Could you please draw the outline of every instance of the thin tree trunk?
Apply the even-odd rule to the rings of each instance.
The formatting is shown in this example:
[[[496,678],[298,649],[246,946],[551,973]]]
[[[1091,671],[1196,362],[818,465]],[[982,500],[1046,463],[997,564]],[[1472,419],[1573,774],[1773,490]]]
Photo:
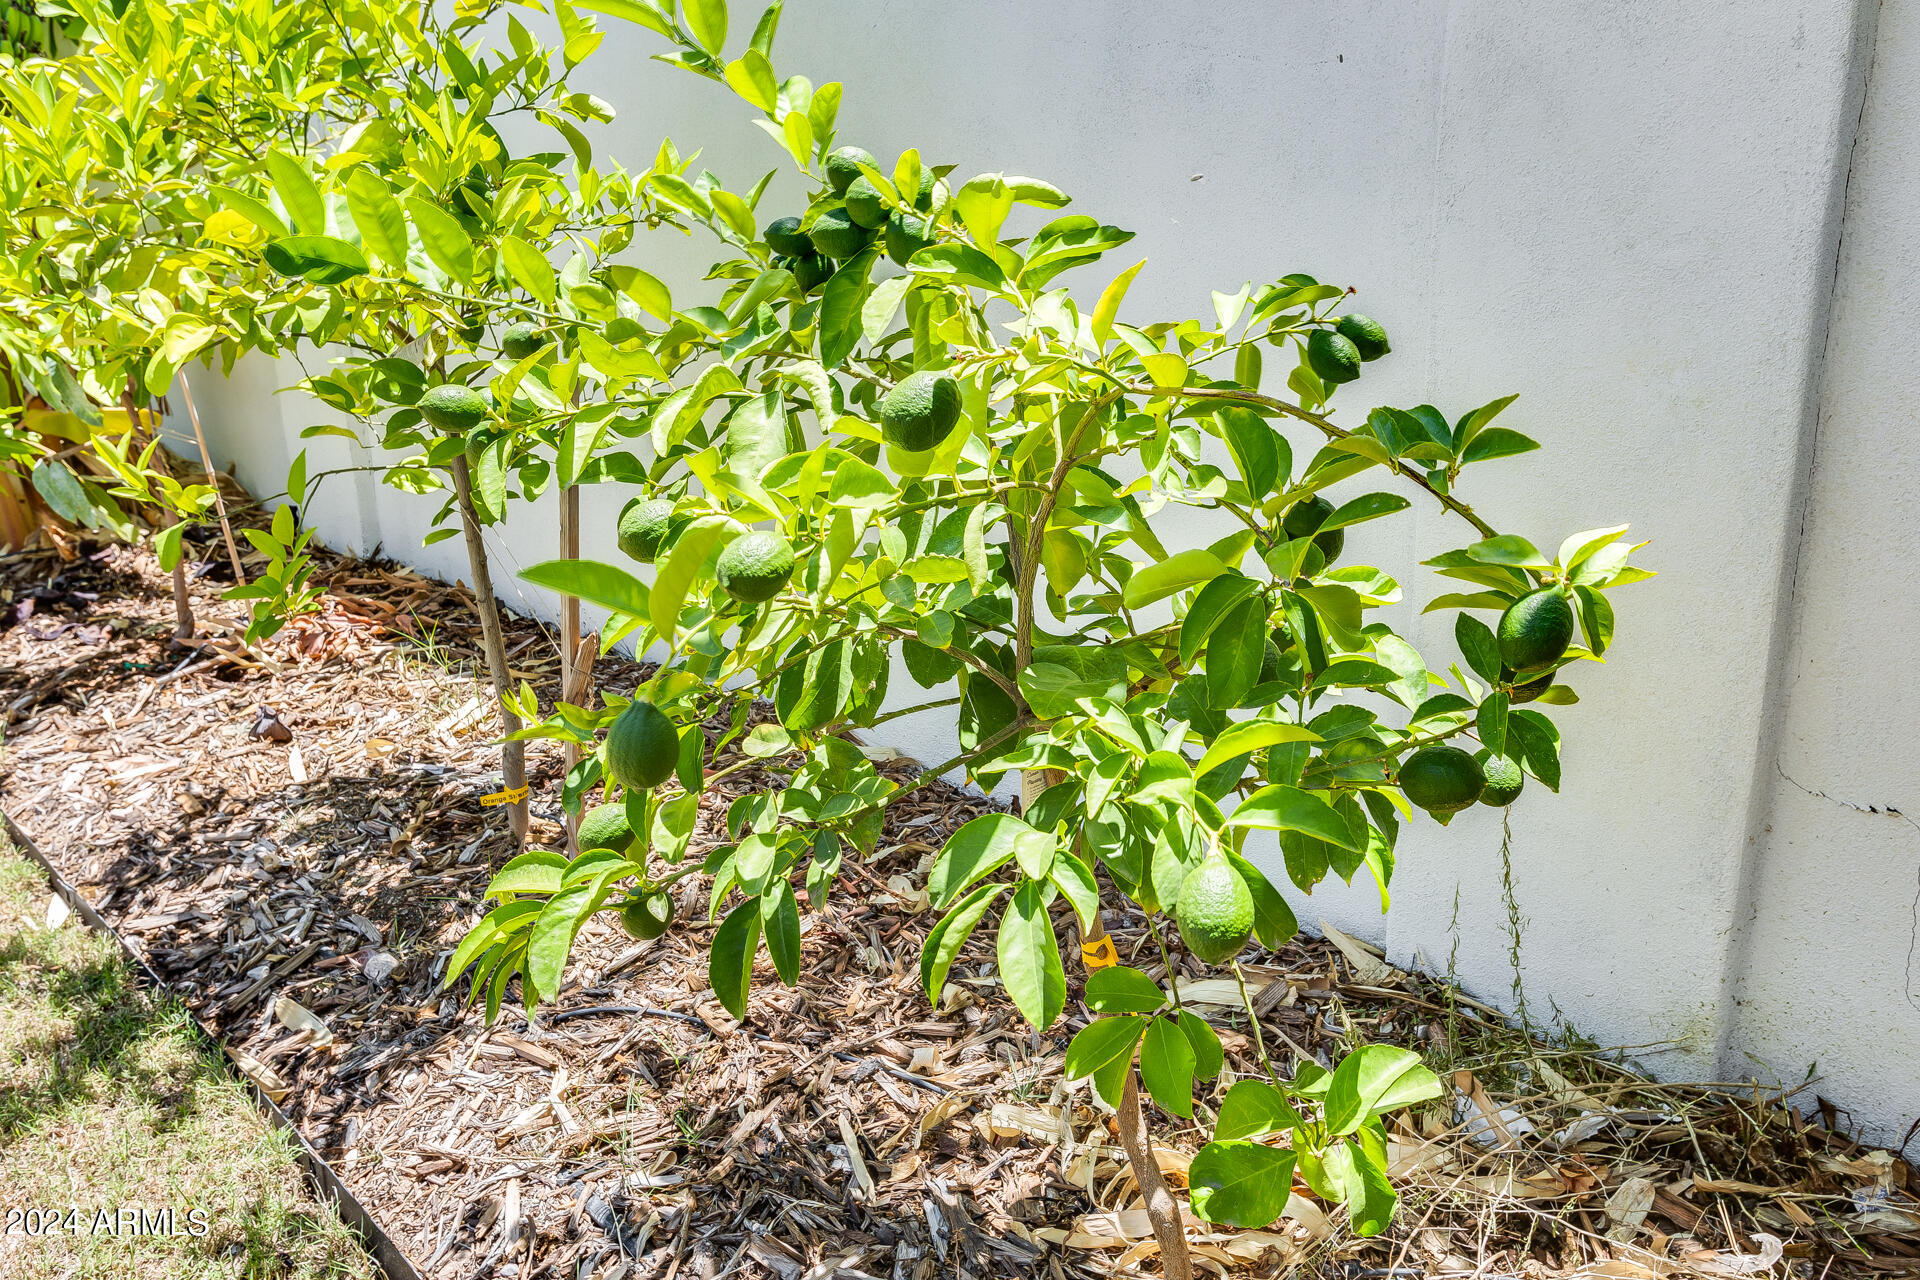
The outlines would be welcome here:
[[[176,626],[173,638],[176,643],[184,646],[195,637],[197,626],[187,582],[183,529],[182,551],[170,573],[172,597],[176,620]],[[145,426],[145,414],[138,406],[135,385],[130,378],[121,395],[122,409],[127,413],[132,431],[136,431]],[[171,474],[165,460],[165,449],[156,449],[154,453],[155,466]],[[185,524],[184,518],[174,513],[174,524]]]
[[[505,734],[511,734],[523,727],[518,715],[507,706],[506,699],[512,689],[497,599],[495,595],[481,526],[472,498],[471,473],[465,455],[455,455],[451,467],[470,564],[476,608],[481,620],[487,661]],[[502,745],[503,790],[519,793],[525,787],[524,742],[513,740]],[[524,795],[509,806],[510,823],[516,849],[525,845],[528,828],[528,804]]]
[[[1135,1070],[1128,1068],[1118,1115],[1119,1138],[1143,1196],[1145,1206],[1160,1249],[1165,1280],[1192,1280],[1193,1272],[1179,1207],[1159,1170],[1148,1142]]]
[[[580,603],[577,597],[565,594],[561,599],[560,638],[561,662],[560,701],[573,701],[577,685],[581,683],[577,668],[580,651]],[[577,559],[579,555],[580,490],[577,484],[562,490],[560,502],[559,552],[562,559]],[[577,855],[577,835],[581,815],[568,813],[565,817],[569,857]],[[564,750],[564,767],[569,771],[580,761],[582,753],[578,744],[568,741]]]

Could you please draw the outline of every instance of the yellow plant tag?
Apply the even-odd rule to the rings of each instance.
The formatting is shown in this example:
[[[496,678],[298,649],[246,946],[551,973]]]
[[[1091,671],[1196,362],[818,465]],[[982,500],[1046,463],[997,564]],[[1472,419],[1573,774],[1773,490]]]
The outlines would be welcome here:
[[[529,787],[525,785],[516,788],[502,791],[481,797],[479,802],[482,807],[491,807],[514,804],[524,801],[529,796]]]
[[[1085,967],[1090,971],[1116,966],[1120,961],[1111,936],[1103,933],[1099,938],[1082,941],[1081,952]]]

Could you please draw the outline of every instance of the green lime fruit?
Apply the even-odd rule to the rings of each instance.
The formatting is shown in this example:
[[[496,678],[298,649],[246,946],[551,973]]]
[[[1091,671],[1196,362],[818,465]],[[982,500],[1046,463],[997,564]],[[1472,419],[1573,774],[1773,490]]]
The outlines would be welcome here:
[[[622,510],[617,527],[617,545],[622,552],[639,562],[650,564],[654,562],[669,532],[675,504],[668,499],[641,499],[635,498]]]
[[[811,250],[811,241],[807,252],[792,259],[789,268],[794,275],[797,283],[803,293],[810,293],[826,283],[832,276],[836,269],[832,260]]]
[[[671,896],[664,892],[653,892],[638,898],[629,899],[621,908],[619,917],[622,928],[633,938],[644,941],[660,937],[671,924],[674,916],[674,904]]]
[[[1558,671],[1550,671],[1536,679],[1520,684],[1512,684],[1516,674],[1509,668],[1503,668],[1501,680],[1510,684],[1509,697],[1509,705],[1521,705],[1536,701],[1555,683]]]
[[[847,211],[854,221],[863,227],[874,229],[882,227],[889,217],[885,198],[877,185],[863,173],[849,185],[843,197]]]
[[[779,593],[791,578],[795,563],[792,549],[783,537],[770,532],[753,531],[734,539],[721,553],[716,564],[716,575],[722,588],[737,599],[749,603],[764,602]]]
[[[616,719],[606,739],[605,756],[607,772],[617,784],[630,790],[649,790],[673,776],[679,759],[679,738],[673,722],[650,702],[637,698]]]
[[[470,387],[457,384],[443,384],[429,389],[420,399],[416,406],[429,424],[445,435],[464,434],[482,425],[490,416],[490,405],[487,398]]]
[[[1344,551],[1345,529],[1336,529],[1321,533],[1316,533],[1335,510],[1331,503],[1319,495],[1314,495],[1305,501],[1297,503],[1288,510],[1282,522],[1282,530],[1289,539],[1297,539],[1313,535],[1315,546],[1319,548],[1328,564],[1333,563]]]
[[[884,439],[896,448],[915,453],[935,448],[951,435],[962,414],[962,394],[957,380],[946,371],[920,370],[907,376],[883,396],[879,405]]]
[[[577,835],[577,845],[581,852],[603,849],[625,854],[636,837],[624,802],[613,802],[599,805],[588,811],[582,818]]]
[[[1336,333],[1347,338],[1357,350],[1362,361],[1373,361],[1389,353],[1391,349],[1386,330],[1376,321],[1364,315],[1350,314],[1341,318],[1335,329]]]
[[[1282,672],[1283,655],[1279,646],[1270,636],[1264,642],[1261,666],[1257,684],[1264,685],[1279,680]]]
[[[897,210],[889,217],[883,234],[887,255],[898,265],[905,266],[915,253],[935,243],[932,220]]]
[[[1558,587],[1543,587],[1524,595],[1504,611],[1496,629],[1499,653],[1503,664],[1523,675],[1551,665],[1564,655],[1573,638],[1575,623],[1573,609],[1565,594]]]
[[[831,259],[847,259],[855,256],[863,250],[873,238],[873,232],[857,224],[845,209],[829,209],[816,220],[810,233],[812,246],[820,253]]]
[[[844,196],[852,184],[863,175],[860,166],[864,165],[877,169],[879,164],[870,152],[855,146],[842,146],[829,155],[825,163],[825,170],[828,181],[836,196]]]
[[[1334,384],[1350,382],[1360,376],[1362,357],[1357,345],[1347,336],[1330,329],[1315,329],[1306,344],[1308,365],[1323,382]]]
[[[1248,942],[1254,926],[1254,899],[1244,880],[1216,847],[1183,879],[1176,914],[1180,933],[1189,950],[1206,964],[1221,964],[1233,958]]]
[[[1524,775],[1519,763],[1506,756],[1496,756],[1483,748],[1472,757],[1480,767],[1484,780],[1484,787],[1479,798],[1481,803],[1495,807],[1507,807],[1521,794],[1524,783]]]
[[[764,240],[775,253],[790,256],[799,256],[812,252],[812,242],[801,229],[801,220],[797,217],[788,216],[777,219],[767,225],[763,234]]]
[[[505,330],[501,339],[501,350],[507,358],[517,361],[527,358],[548,345],[548,340],[542,336],[540,328],[529,322],[516,322]]]
[[[1399,784],[1406,797],[1412,804],[1433,813],[1452,813],[1468,808],[1479,799],[1486,783],[1480,767],[1472,755],[1458,748],[1445,745],[1430,745],[1415,752],[1402,763],[1399,770]]]

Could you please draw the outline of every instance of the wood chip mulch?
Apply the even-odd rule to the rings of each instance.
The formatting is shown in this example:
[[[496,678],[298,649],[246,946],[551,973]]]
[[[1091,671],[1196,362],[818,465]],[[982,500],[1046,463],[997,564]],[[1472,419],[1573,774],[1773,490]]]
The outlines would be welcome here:
[[[494,1025],[439,985],[447,955],[478,914],[485,881],[510,852],[504,812],[477,803],[499,785],[499,752],[468,593],[387,565],[321,556],[324,608],[249,655],[228,637],[191,651],[174,646],[168,584],[145,550],[82,547],[76,559],[29,552],[0,560],[0,792],[7,810],[220,1039],[240,1069],[273,1094],[425,1277],[770,1277],[774,1280],[1155,1274],[1154,1245],[1106,1113],[1059,1076],[1082,1007],[1044,1036],[1022,1022],[989,976],[990,934],[974,939],[937,1010],[918,991],[928,861],[950,832],[992,803],[936,783],[890,810],[877,858],[845,869],[833,905],[808,919],[800,985],[781,988],[763,956],[744,1025],[722,1011],[706,982],[707,880],[690,876],[673,930],[636,945],[602,916],[581,934],[561,997],[531,1018],[510,1005]],[[1608,1057],[1515,1037],[1503,1018],[1428,979],[1395,971],[1336,931],[1250,965],[1268,1043],[1327,1062],[1356,1036],[1407,1043],[1460,1068],[1453,1097],[1398,1125],[1393,1148],[1408,1212],[1385,1237],[1358,1242],[1302,1196],[1270,1231],[1192,1231],[1199,1264],[1217,1272],[1409,1275],[1494,1270],[1635,1276],[1759,1274],[1756,1264],[1920,1273],[1920,1206],[1911,1167],[1756,1093],[1746,1100],[1651,1082]],[[1186,998],[1222,1031],[1231,1070],[1257,1071],[1232,982],[1174,957]],[[561,846],[558,745],[530,743],[534,844]],[[547,627],[509,617],[509,661],[546,698],[557,688],[558,654]],[[690,858],[718,844],[727,802],[768,779],[748,768],[708,791]],[[1157,1112],[1149,1122],[1176,1187],[1205,1131]],[[1167,974],[1138,920],[1110,915],[1109,927],[1130,963]],[[238,628],[214,581],[195,583],[203,636]],[[646,670],[610,657],[595,672],[601,687],[630,692]],[[890,776],[912,777],[915,763],[873,750]]]

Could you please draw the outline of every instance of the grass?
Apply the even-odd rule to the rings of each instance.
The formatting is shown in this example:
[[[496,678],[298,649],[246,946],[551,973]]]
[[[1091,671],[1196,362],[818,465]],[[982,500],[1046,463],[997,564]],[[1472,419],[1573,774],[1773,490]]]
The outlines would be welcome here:
[[[110,940],[71,918],[55,930],[44,927],[52,894],[40,869],[0,842],[0,1218],[0,1275],[12,1280],[65,1280],[133,1276],[148,1280],[320,1280],[371,1280],[378,1271],[331,1209],[313,1200],[286,1136],[270,1127],[177,1002],[142,990]],[[49,1231],[46,1210],[58,1210],[58,1229]],[[43,1211],[23,1220],[8,1211]],[[173,1234],[161,1234],[169,1208]]]

